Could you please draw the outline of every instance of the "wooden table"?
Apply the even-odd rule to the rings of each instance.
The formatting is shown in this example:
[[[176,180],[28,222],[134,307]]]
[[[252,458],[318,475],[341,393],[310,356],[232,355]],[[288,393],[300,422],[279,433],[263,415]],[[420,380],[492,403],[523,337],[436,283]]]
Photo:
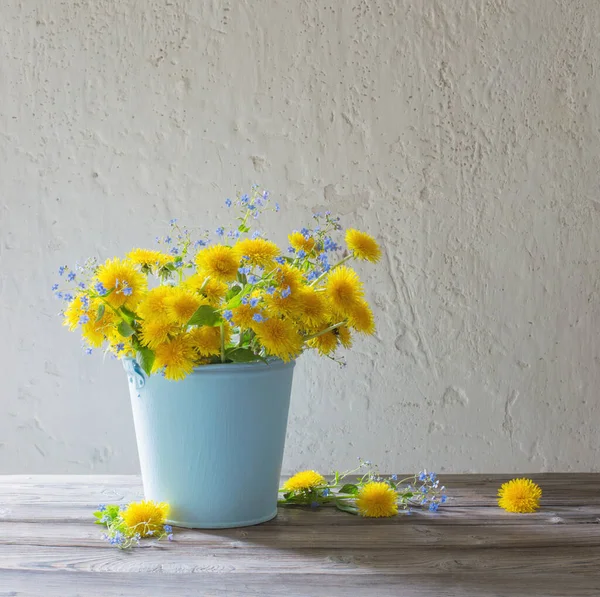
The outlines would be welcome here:
[[[132,476],[0,476],[0,597],[17,596],[65,597],[83,596],[174,597],[198,596],[255,597],[297,597],[368,596],[386,597],[499,596],[548,597],[600,596],[600,474],[549,474],[532,476],[544,488],[543,510],[531,515],[506,514],[495,505],[494,493],[507,476],[473,475],[443,475],[451,501],[436,514],[422,512],[387,520],[366,520],[330,509],[316,511],[282,508],[276,520],[255,527],[214,531],[175,530],[175,542],[148,542],[126,553],[101,541],[102,528],[92,523],[91,512],[100,503],[124,503],[142,498],[140,479]]]

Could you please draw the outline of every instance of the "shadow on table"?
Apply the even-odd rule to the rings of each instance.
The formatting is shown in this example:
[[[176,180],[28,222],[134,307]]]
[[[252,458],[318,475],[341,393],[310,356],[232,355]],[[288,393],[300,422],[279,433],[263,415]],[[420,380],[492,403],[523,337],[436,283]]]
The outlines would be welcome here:
[[[255,526],[235,529],[184,531],[181,541],[189,540],[210,551],[216,560],[226,559],[239,570],[261,573],[279,574],[286,578],[298,574],[311,575],[311,587],[316,575],[339,577],[340,587],[370,587],[379,596],[396,595],[425,596],[458,595],[470,597],[528,596],[596,596],[600,594],[600,526],[577,524],[568,533],[565,524],[449,524],[448,519],[415,514],[392,521],[364,519],[332,512],[308,512],[304,509],[286,508],[272,521]]]

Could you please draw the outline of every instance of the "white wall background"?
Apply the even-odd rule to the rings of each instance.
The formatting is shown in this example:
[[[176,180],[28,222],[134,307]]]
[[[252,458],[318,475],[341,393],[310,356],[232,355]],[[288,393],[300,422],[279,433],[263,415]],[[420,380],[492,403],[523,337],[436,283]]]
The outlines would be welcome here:
[[[324,471],[353,464],[356,456],[369,457],[385,470],[500,471],[599,470],[600,259],[600,3],[595,0],[336,0],[324,1],[226,0],[4,0],[0,6],[0,363],[0,472],[135,472],[138,466],[127,388],[120,363],[82,355],[77,335],[69,334],[55,315],[59,308],[50,291],[58,266],[93,254],[104,258],[153,241],[172,216],[209,228],[224,223],[223,199],[257,181],[269,188],[282,205],[281,217],[269,221],[277,239],[324,206],[341,215],[345,224],[367,229],[380,239],[386,255],[377,268],[363,268],[379,326],[377,337],[357,343],[344,372],[331,362],[304,356],[297,367],[284,469],[312,466]]]

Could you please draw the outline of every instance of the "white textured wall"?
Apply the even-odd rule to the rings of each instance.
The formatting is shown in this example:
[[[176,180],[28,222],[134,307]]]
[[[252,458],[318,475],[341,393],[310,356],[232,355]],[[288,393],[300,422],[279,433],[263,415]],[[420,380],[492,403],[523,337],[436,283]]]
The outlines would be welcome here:
[[[343,372],[330,362],[303,356],[296,373],[285,468],[350,466],[357,455],[379,462],[383,469],[481,471],[598,470],[600,361],[599,329],[600,187],[600,3],[595,0],[337,0],[323,1],[156,0],[3,0],[0,6],[0,363],[0,472],[136,472],[137,460],[126,383],[119,363],[81,354],[78,338],[61,327],[51,289],[57,266],[91,254],[104,257],[152,242],[171,216],[211,228],[223,223],[222,199],[256,181],[266,185],[283,206],[276,230],[295,227],[314,210],[326,207],[343,216],[344,223],[372,231],[387,252],[379,267],[364,269],[380,328],[376,338],[358,342]]]

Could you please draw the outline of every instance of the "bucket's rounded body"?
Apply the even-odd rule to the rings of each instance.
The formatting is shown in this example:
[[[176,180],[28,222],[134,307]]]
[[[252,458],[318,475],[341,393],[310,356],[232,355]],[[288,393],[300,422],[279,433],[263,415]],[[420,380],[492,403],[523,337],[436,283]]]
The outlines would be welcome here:
[[[135,360],[127,359],[124,363],[128,376],[145,499],[170,503],[169,523],[190,528],[223,528],[253,525],[276,517],[278,492],[289,408],[294,362],[282,362],[211,365],[199,367],[182,381],[170,381],[159,375],[146,376]]]

